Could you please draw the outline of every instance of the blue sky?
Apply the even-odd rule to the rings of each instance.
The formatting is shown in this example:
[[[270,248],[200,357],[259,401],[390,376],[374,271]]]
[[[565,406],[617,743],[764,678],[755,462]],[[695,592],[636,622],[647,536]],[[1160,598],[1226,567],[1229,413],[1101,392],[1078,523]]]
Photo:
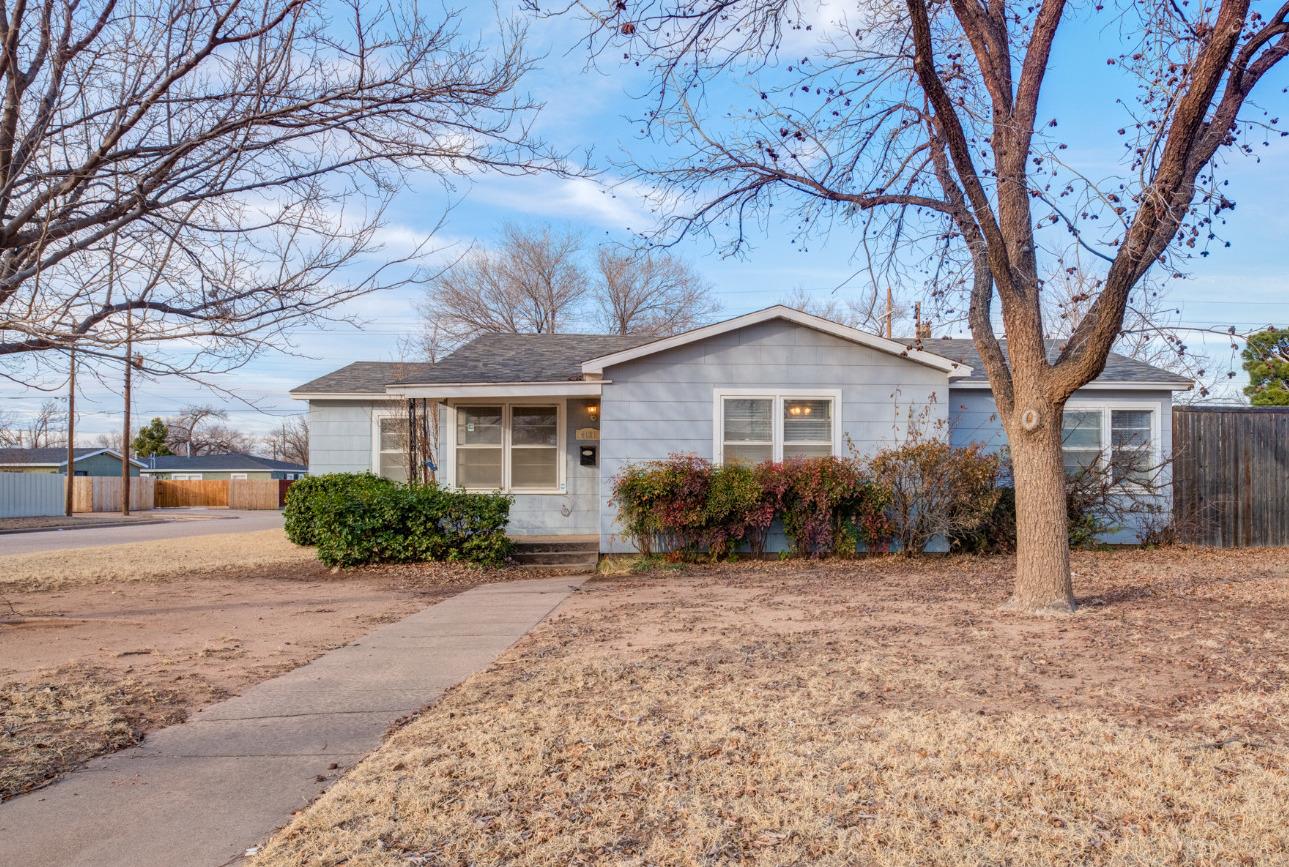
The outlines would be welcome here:
[[[636,188],[618,185],[613,165],[630,157],[656,155],[656,146],[642,141],[629,117],[640,114],[644,79],[636,69],[602,62],[597,70],[586,68],[584,50],[575,44],[579,26],[567,19],[532,22],[529,46],[544,59],[525,87],[544,106],[535,129],[558,148],[577,151],[593,147],[593,160],[603,171],[599,181],[545,177],[483,177],[460,181],[450,195],[433,178],[412,183],[394,204],[385,236],[388,251],[395,254],[426,235],[450,205],[447,220],[435,241],[445,261],[470,247],[495,242],[504,223],[551,224],[584,232],[587,242],[631,240],[632,232],[650,229],[649,213]],[[1285,292],[1284,249],[1289,236],[1289,214],[1284,193],[1289,184],[1289,139],[1277,139],[1254,160],[1239,158],[1225,171],[1238,206],[1221,231],[1232,244],[1188,265],[1189,279],[1169,282],[1168,304],[1179,308],[1183,325],[1248,328],[1289,321],[1289,293]],[[295,336],[299,355],[267,354],[236,373],[219,378],[215,383],[257,405],[259,411],[177,379],[136,382],[135,414],[142,419],[176,413],[183,405],[198,402],[226,406],[237,427],[262,432],[305,407],[287,396],[288,389],[351,361],[393,359],[400,356],[400,341],[418,332],[418,290],[372,295],[346,309],[364,322],[363,326],[303,330]],[[679,249],[711,283],[726,315],[735,315],[780,301],[797,288],[824,297],[862,271],[850,228],[837,224],[825,243],[813,242],[804,254],[791,244],[789,233],[772,228],[741,258],[723,258],[708,240],[687,241]],[[1045,93],[1045,106],[1059,106],[1061,136],[1088,166],[1111,163],[1117,154],[1113,130],[1124,123],[1125,112],[1111,97],[1124,86],[1114,70],[1103,62],[1116,38],[1099,20],[1075,21],[1057,46]],[[109,388],[89,381],[80,399],[80,438],[119,428],[120,397]],[[20,415],[37,407],[43,395],[4,384],[2,408]],[[742,104],[748,82],[733,80],[710,90],[712,110]],[[1260,92],[1268,107],[1288,113],[1284,70]],[[1207,345],[1218,370],[1231,365],[1226,340],[1196,338],[1191,345]],[[465,23],[487,38],[490,16],[473,10]],[[837,16],[825,7],[812,16],[822,24]],[[902,287],[911,299],[923,287]]]

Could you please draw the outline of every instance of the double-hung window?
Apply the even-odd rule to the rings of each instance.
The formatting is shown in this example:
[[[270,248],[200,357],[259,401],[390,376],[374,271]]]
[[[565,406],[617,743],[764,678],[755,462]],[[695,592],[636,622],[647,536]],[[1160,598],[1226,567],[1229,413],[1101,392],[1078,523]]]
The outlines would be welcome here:
[[[829,456],[837,453],[837,411],[840,397],[834,392],[745,392],[737,390],[717,390],[714,451],[717,462],[758,463],[764,461],[781,461],[788,458]]]
[[[1068,404],[1063,414],[1062,448],[1064,464],[1067,473],[1076,473],[1098,462],[1109,468],[1115,482],[1147,483],[1159,463],[1158,446],[1158,410],[1153,406],[1136,406],[1092,405],[1079,402]]]
[[[473,490],[500,490],[518,492],[553,492],[560,488],[560,408],[559,404],[498,404],[462,405],[455,407],[455,486]]]
[[[405,483],[409,478],[408,455],[409,428],[407,414],[394,411],[386,414],[380,414],[375,417],[375,452],[373,456],[373,469],[378,476]]]

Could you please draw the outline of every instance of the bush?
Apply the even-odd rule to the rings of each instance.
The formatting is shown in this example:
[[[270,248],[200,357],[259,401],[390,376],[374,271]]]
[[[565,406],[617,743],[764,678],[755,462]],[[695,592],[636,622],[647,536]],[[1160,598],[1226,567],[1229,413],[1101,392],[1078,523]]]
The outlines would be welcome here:
[[[1015,489],[1008,485],[997,487],[998,496],[993,508],[983,522],[971,529],[962,529],[949,536],[950,550],[955,552],[985,554],[1007,554],[1015,552],[1017,534]]]
[[[764,549],[765,536],[772,521],[775,511],[773,494],[763,487],[764,475],[758,467],[741,464],[728,464],[711,470],[704,510],[704,541],[712,559],[724,559],[730,556],[741,541],[747,540],[757,557]]]
[[[307,528],[317,546],[318,558],[328,566],[349,566],[380,562],[461,561],[483,566],[501,566],[508,560],[512,544],[505,532],[511,499],[503,495],[453,491],[429,485],[405,486],[369,475],[346,475],[306,490],[297,500],[296,535]]]
[[[940,439],[915,439],[902,446],[880,452],[871,462],[874,477],[890,494],[889,514],[892,535],[906,555],[921,553],[932,539],[942,536],[951,542],[972,538],[993,516],[1001,495],[997,484],[1002,463],[1000,456],[986,452],[978,445],[955,447]]]
[[[288,488],[284,510],[284,529],[289,540],[298,545],[312,546],[318,544],[316,527],[318,505],[321,500],[334,494],[351,493],[356,496],[360,491],[393,489],[397,485],[390,480],[368,473],[336,473],[305,477],[295,482]]]
[[[667,460],[629,465],[616,476],[613,483],[613,503],[618,507],[618,518],[626,536],[630,538],[642,555],[651,557],[656,547],[680,554],[696,552],[704,534],[707,495],[712,471],[710,462],[692,455],[672,455]]]
[[[621,527],[642,554],[649,556],[658,548],[674,558],[691,558],[703,553],[717,560],[731,555],[740,543],[746,543],[753,556],[761,556],[772,521],[780,517],[798,552],[811,556],[854,551],[859,538],[876,547],[884,537],[884,495],[864,474],[860,463],[838,458],[799,459],[781,464],[765,463],[755,466],[736,464],[713,467],[709,461],[692,455],[673,455],[666,460],[627,466],[613,481],[613,497]]]
[[[1140,524],[1140,543],[1147,546],[1176,543],[1177,530],[1159,502],[1160,486],[1153,482],[1131,485],[1115,481],[1109,467],[1100,460],[1074,473],[1066,474],[1065,493],[1068,540],[1071,548],[1094,547],[1100,535],[1135,520]],[[1017,539],[1015,493],[1012,486],[999,487],[999,498],[988,518],[974,531],[956,534],[951,540],[952,549],[970,553],[1015,553]],[[1001,475],[1008,475],[1005,459]]]
[[[862,540],[868,548],[884,548],[890,530],[884,513],[889,500],[889,491],[870,480],[858,459],[827,458],[791,459],[783,463],[781,470],[784,482],[781,498],[784,529],[798,555],[814,557],[840,553],[853,554]]]

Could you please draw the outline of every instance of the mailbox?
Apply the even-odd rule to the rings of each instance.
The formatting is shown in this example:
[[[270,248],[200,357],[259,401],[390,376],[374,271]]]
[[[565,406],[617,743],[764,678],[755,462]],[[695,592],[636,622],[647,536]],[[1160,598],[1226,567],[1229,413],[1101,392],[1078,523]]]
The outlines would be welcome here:
[[[579,448],[581,466],[593,467],[597,465],[597,446],[593,445],[582,445]]]

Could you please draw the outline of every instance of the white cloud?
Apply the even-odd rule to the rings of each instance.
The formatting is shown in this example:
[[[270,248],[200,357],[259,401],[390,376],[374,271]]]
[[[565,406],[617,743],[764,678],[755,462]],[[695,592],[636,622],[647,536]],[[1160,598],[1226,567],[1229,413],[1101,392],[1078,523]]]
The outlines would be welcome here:
[[[609,180],[602,182],[587,178],[524,177],[482,180],[472,191],[472,198],[490,203],[511,211],[553,217],[572,222],[586,222],[612,229],[645,229],[651,224],[647,189],[642,185],[631,181]]]

